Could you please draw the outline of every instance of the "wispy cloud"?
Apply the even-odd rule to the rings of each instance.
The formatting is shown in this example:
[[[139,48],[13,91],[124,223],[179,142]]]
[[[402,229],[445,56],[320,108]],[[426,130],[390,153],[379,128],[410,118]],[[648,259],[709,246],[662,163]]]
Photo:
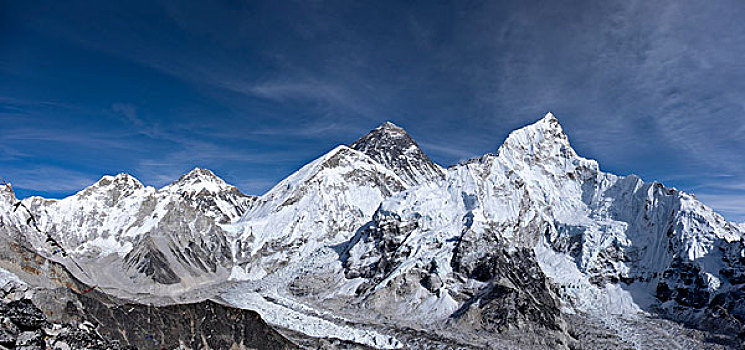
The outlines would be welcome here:
[[[36,166],[31,169],[27,168],[5,168],[4,179],[8,182],[12,183],[15,188],[50,193],[66,193],[80,190],[94,183],[98,178],[87,173],[54,166]]]
[[[236,186],[241,189],[244,193],[252,195],[260,195],[264,194],[267,190],[271,188],[277,184],[275,181],[266,179],[254,179],[256,180],[251,180],[239,182],[234,184]]]
[[[436,143],[425,141],[418,141],[418,143],[422,149],[424,151],[429,155],[438,155],[440,156],[444,155],[448,158],[454,158],[461,161],[470,159],[480,155],[476,154],[471,148],[452,144]],[[439,164],[443,166],[448,166],[453,164]]]
[[[115,114],[123,116],[130,123],[137,127],[142,127],[146,125],[144,121],[140,119],[137,113],[137,109],[135,105],[130,103],[126,103],[116,102],[118,103],[113,103],[111,109]]]
[[[98,147],[104,149],[114,149],[125,150],[134,148],[136,146],[130,140],[126,140],[126,138],[133,135],[131,133],[114,131],[110,132],[95,132],[84,130],[66,129],[63,133],[57,128],[47,128],[42,126],[36,127],[29,127],[21,126],[14,128],[12,127],[3,129],[0,133],[5,143],[16,141],[20,141],[30,144],[34,142],[47,142],[73,145],[75,144],[87,147]],[[23,154],[21,150],[15,154]]]
[[[737,222],[745,222],[745,193],[735,194],[717,194],[699,193],[695,196],[705,204],[713,208],[725,216],[729,220]]]

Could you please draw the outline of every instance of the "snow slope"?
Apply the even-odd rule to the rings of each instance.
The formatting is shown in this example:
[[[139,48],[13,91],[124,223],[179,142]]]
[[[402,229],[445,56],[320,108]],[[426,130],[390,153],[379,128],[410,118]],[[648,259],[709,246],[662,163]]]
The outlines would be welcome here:
[[[260,277],[280,267],[309,255],[321,247],[341,243],[349,239],[359,227],[368,221],[383,199],[407,187],[394,172],[374,161],[364,154],[345,146],[339,146],[310,163],[285,179],[261,197],[255,203],[232,228],[233,238],[238,244],[234,253],[248,275],[237,273],[236,277],[244,276]]]

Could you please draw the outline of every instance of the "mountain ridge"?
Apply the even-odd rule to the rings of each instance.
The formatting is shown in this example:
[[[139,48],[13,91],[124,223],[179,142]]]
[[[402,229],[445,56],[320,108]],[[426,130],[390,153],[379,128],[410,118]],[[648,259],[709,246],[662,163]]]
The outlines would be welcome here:
[[[340,145],[302,167],[259,197],[247,197],[206,169],[196,168],[162,189],[145,186],[129,175],[106,176],[71,200],[45,201],[38,198],[23,201],[41,217],[40,226],[55,235],[73,233],[60,239],[84,264],[99,267],[106,251],[116,263],[107,271],[139,285],[131,293],[163,293],[172,296],[213,285],[227,286],[216,296],[231,305],[258,310],[272,324],[310,337],[327,336],[379,348],[455,343],[484,348],[493,340],[502,346],[534,348],[581,348],[584,341],[599,347],[633,347],[674,341],[696,347],[714,345],[696,331],[684,336],[658,334],[662,326],[684,333],[676,323],[693,325],[729,346],[745,340],[745,333],[730,332],[745,323],[745,307],[740,300],[745,293],[744,229],[741,224],[731,223],[687,193],[655,182],[644,182],[637,175],[619,176],[601,171],[597,161],[578,156],[557,118],[549,112],[542,119],[511,132],[494,153],[442,169],[428,158],[404,129],[386,122],[349,146]],[[432,343],[421,343],[404,330],[421,329]],[[29,236],[40,251],[51,254],[40,237]],[[627,334],[624,324],[634,324],[636,334]],[[77,208],[93,208],[82,218]],[[529,335],[546,334],[542,340]]]

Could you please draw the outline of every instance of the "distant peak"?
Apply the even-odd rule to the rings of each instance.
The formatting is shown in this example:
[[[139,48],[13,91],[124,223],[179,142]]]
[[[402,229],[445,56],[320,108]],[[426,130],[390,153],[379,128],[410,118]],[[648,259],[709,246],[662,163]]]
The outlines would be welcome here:
[[[373,144],[386,147],[391,146],[395,143],[402,145],[401,139],[404,139],[403,143],[405,143],[407,147],[414,142],[404,129],[389,121],[386,121],[350,145],[351,148],[362,151],[360,148],[367,148],[363,146],[370,146]]]
[[[441,178],[443,174],[442,169],[431,161],[404,129],[391,122],[387,121],[350,145],[352,149],[363,153],[394,172],[408,184],[413,185]]]
[[[549,111],[541,120],[543,121],[552,122],[558,122],[558,120],[554,115],[553,113]]]
[[[137,187],[142,187],[142,185],[139,180],[138,180],[133,176],[129,174],[125,173],[119,173],[115,176],[107,175],[103,176],[97,183],[98,184],[107,185],[111,183],[122,184],[128,184],[133,185]]]
[[[404,129],[393,123],[389,121],[386,121],[376,128],[376,130],[383,130],[398,131],[405,132]]]
[[[203,168],[197,167],[196,167],[190,171],[182,176],[182,178],[206,177],[210,178],[214,178],[218,179],[219,177],[216,176],[211,170]]]
[[[9,200],[10,203],[15,203],[16,200],[15,193],[10,183],[6,183],[4,186],[0,185],[0,200]]]
[[[563,134],[563,129],[558,119],[554,115],[552,112],[548,112],[545,116],[533,123],[516,130],[513,132],[520,132],[524,130],[539,130],[542,132],[554,132],[558,134]]]
[[[87,187],[80,192],[80,194],[89,194],[93,192],[103,191],[107,191],[111,189],[122,190],[134,190],[144,188],[144,185],[136,178],[126,173],[120,173],[114,176],[110,175],[105,175],[95,183]]]
[[[202,183],[207,183],[226,184],[225,181],[216,175],[210,170],[204,168],[196,167],[184,175],[172,183],[172,185],[182,186],[186,186],[195,185]]]
[[[411,137],[407,134],[405,130],[401,128],[389,121],[382,124],[351,144],[349,147],[355,150],[362,152],[378,161],[381,154],[392,152],[397,153],[403,153],[407,150],[418,150],[418,146]]]
[[[525,126],[512,132],[508,138],[508,139],[514,136],[525,136],[533,138],[538,137],[554,137],[562,139],[566,139],[567,138],[559,121],[550,111],[541,119],[531,124]]]

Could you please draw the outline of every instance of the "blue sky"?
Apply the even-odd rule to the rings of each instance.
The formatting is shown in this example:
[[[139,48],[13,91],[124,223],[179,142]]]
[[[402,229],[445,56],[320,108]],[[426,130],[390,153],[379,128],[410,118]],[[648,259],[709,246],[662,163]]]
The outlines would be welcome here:
[[[551,110],[560,120],[579,154],[598,160],[604,170],[620,174],[635,173],[693,193],[732,220],[745,221],[745,25],[745,5],[740,1],[570,1],[566,2],[424,1],[354,3],[350,1],[184,2],[162,1],[90,2],[29,1],[2,5],[0,16],[0,175],[13,182],[20,196],[35,194],[56,197],[72,194],[107,174],[129,172],[148,185],[162,186],[195,166],[207,167],[249,194],[260,194],[293,171],[338,144],[349,143],[387,119],[405,127],[435,161],[445,165],[496,150],[511,130],[532,122]]]

